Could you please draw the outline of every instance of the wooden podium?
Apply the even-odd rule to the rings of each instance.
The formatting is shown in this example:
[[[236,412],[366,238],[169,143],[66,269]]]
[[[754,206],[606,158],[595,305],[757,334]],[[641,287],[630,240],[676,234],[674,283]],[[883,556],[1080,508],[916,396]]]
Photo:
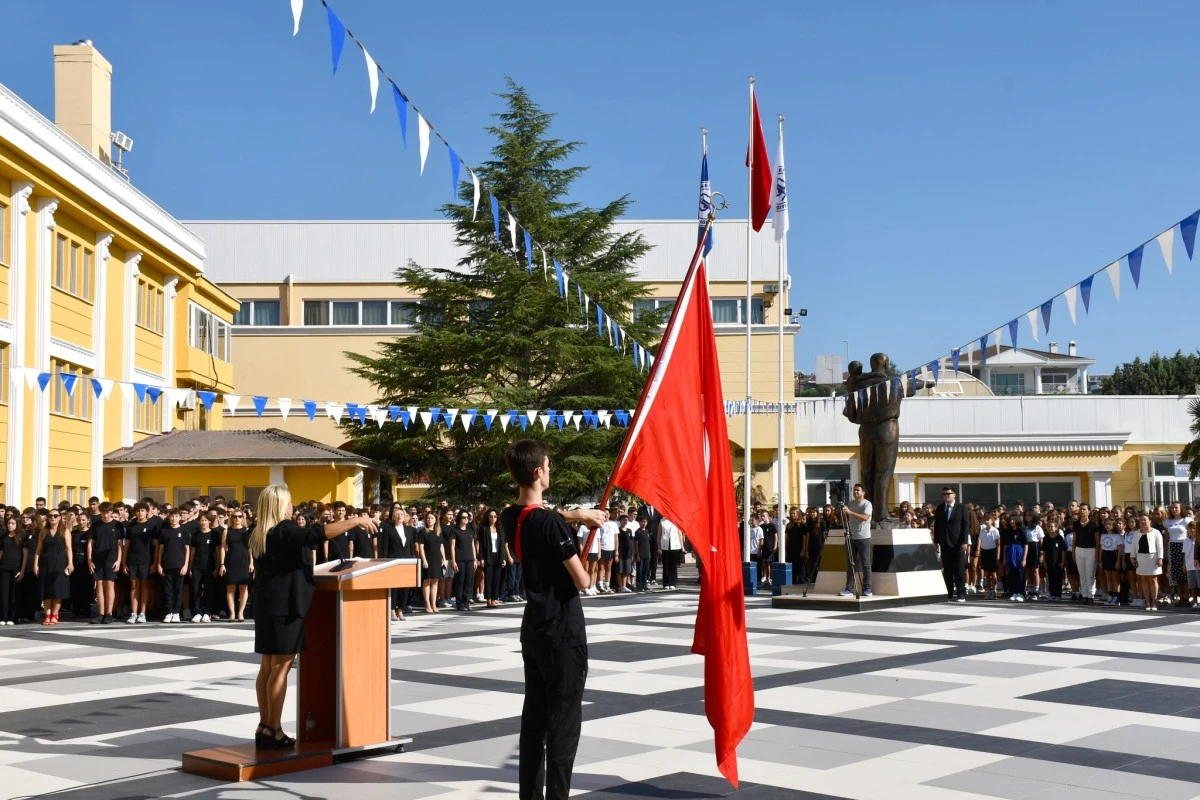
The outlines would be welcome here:
[[[252,743],[195,751],[183,754],[183,771],[229,781],[250,780],[330,765],[338,760],[384,750],[399,750],[412,739],[395,737],[391,729],[390,589],[420,586],[420,563],[418,559],[378,559],[350,561],[343,570],[337,560],[314,567],[315,593],[305,622],[306,650],[297,658],[295,749],[286,750],[256,750]]]

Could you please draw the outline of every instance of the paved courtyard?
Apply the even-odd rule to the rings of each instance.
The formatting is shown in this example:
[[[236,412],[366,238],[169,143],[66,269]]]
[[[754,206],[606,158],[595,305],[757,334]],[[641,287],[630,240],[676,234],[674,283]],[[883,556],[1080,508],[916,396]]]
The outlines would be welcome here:
[[[1200,619],[1189,611],[1154,615],[1032,605],[941,605],[860,613],[771,610],[765,597],[749,600],[750,649],[757,692],[756,724],[739,751],[743,787],[735,794],[716,773],[709,729],[703,716],[701,660],[688,652],[696,594],[587,599],[591,658],[584,726],[575,775],[575,795],[593,800],[624,798],[940,798],[981,797],[1110,800],[1132,797],[1178,800],[1200,796]],[[0,797],[76,798],[318,798],[459,800],[516,796],[516,744],[523,687],[517,636],[521,607],[416,618],[394,628],[395,727],[416,739],[407,752],[256,783],[224,784],[180,772],[180,752],[245,738],[256,724],[252,624],[18,627],[0,633]]]

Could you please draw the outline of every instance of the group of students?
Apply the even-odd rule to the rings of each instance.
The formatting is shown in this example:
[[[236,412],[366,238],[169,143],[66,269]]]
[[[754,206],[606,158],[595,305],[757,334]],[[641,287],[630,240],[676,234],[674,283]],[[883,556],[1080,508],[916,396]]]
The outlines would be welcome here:
[[[27,509],[4,508],[5,535],[0,540],[0,625],[37,622],[55,626],[63,609],[74,618],[107,625],[118,619],[134,625],[156,618],[168,623],[242,622],[253,612],[250,588],[256,571],[249,540],[255,524],[252,506],[222,497],[201,496],[173,508],[148,498],[134,504],[101,502],[93,496],[87,507],[65,504],[48,509],[43,498]],[[299,527],[315,526],[365,516],[376,523],[377,534],[360,527],[333,537],[313,548],[312,564],[355,558],[418,558],[423,570],[420,590],[395,590],[391,618],[400,621],[419,602],[428,614],[447,609],[470,611],[474,602],[492,609],[508,602],[524,602],[521,566],[514,558],[510,539],[500,523],[500,510],[479,504],[473,510],[453,508],[444,501],[437,506],[374,505],[356,508],[342,502],[297,504],[292,519]],[[658,586],[658,564],[663,563],[663,589],[675,587],[685,539],[677,528],[650,509],[612,507],[610,521],[597,531],[581,528],[577,545],[591,582],[586,594],[646,592]]]

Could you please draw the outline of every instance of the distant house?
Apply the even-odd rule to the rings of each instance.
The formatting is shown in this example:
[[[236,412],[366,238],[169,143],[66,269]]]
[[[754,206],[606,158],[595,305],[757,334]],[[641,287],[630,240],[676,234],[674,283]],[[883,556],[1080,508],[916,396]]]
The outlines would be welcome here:
[[[991,345],[987,350],[986,365],[978,361],[965,367],[960,360],[960,371],[966,371],[989,387],[994,395],[1087,394],[1096,390],[1089,380],[1088,369],[1096,363],[1094,359],[1078,356],[1076,342],[1069,341],[1066,353],[1060,352],[1057,342],[1050,342],[1046,350]]]

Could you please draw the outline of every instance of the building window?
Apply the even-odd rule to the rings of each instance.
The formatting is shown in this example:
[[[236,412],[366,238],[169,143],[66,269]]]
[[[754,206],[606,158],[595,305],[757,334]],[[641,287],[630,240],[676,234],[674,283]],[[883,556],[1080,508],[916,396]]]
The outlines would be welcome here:
[[[50,502],[50,508],[54,508],[56,509],[63,498],[63,486],[52,486]]]
[[[280,314],[281,306],[280,301],[255,300],[242,302],[233,320],[233,326],[280,326]]]
[[[208,490],[209,496],[213,498],[222,497],[227,504],[237,498],[236,487],[230,486],[210,486]]]
[[[712,313],[714,325],[746,325],[745,298],[717,298],[712,300]],[[752,298],[752,315],[751,324],[764,324],[765,318],[764,302],[762,298]]]
[[[145,433],[160,433],[162,429],[162,420],[160,408],[161,394],[153,399],[148,392],[137,405],[135,413],[135,430]]]
[[[139,487],[139,500],[143,500],[148,499],[161,506],[166,503],[166,490],[163,488],[147,487]]]
[[[177,507],[197,497],[201,494],[200,487],[175,487],[173,493],[173,505]]]
[[[1041,374],[1041,391],[1044,393],[1064,393],[1072,391],[1071,382],[1071,374],[1068,372],[1051,372],[1043,371]]]
[[[139,279],[137,290],[138,294],[137,301],[136,324],[151,331],[161,334],[163,330],[164,291],[145,280]]]
[[[989,508],[1002,505],[1011,510],[1019,502],[1029,509],[1036,503],[1042,504],[1051,503],[1056,507],[1064,507],[1072,499],[1079,500],[1075,482],[1058,480],[1031,480],[1027,478],[1001,479],[984,479],[978,480],[946,481],[931,479],[922,481],[923,502],[935,505],[942,503],[942,488],[947,485],[954,489],[960,502],[971,503]]]
[[[359,303],[354,301],[334,301],[331,303],[332,309],[332,325],[360,325]]]
[[[91,302],[93,260],[94,256],[91,248],[62,234],[55,234],[55,261],[53,275],[53,283],[54,287],[86,301]]]
[[[231,326],[207,310],[190,303],[188,333],[189,345],[223,361],[229,361],[231,352]]]
[[[644,298],[633,300],[633,320],[636,321],[640,316],[651,312],[662,311],[661,319],[664,325],[669,319],[670,315],[675,303],[675,299],[666,299]]]
[[[418,320],[419,312],[419,304],[414,301],[394,301],[390,303],[390,321],[392,325],[405,326],[414,326]]]
[[[1194,498],[1200,498],[1200,481],[1190,481],[1189,464],[1177,462],[1174,454],[1143,457],[1142,474],[1142,493],[1141,502],[1156,505],[1167,505],[1177,501],[1186,505],[1191,504]]]
[[[395,326],[412,326],[418,321],[420,310],[420,303],[416,301],[359,300],[347,301],[307,300],[303,304],[302,321],[304,326],[370,326],[374,327]]]
[[[89,370],[62,361],[51,359],[51,384],[52,400],[51,411],[56,414],[90,421],[92,415],[92,394],[90,382],[92,374]],[[74,377],[74,384],[69,394],[63,376]]]
[[[990,376],[990,387],[995,395],[1020,395],[1025,394],[1025,375],[1021,373],[997,373],[993,372]]]
[[[252,508],[256,507],[258,496],[265,490],[266,486],[243,486],[243,496],[242,500],[243,504],[249,504]]]
[[[805,465],[805,475],[806,505],[822,505],[840,502],[848,502],[850,498],[849,492],[851,475],[850,464],[839,464],[825,465],[819,464]]]

